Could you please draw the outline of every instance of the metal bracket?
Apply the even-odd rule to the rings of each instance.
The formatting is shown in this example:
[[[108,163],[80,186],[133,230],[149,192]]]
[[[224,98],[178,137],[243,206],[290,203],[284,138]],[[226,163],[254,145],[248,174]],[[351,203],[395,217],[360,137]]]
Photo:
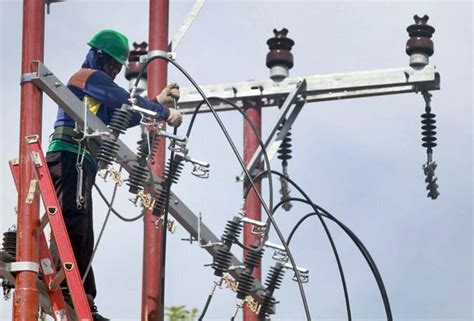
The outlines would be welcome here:
[[[50,12],[50,5],[53,3],[64,2],[67,0],[44,0],[45,4],[47,8],[47,13],[49,16]]]
[[[178,46],[184,36],[197,16],[198,14],[205,2],[205,0],[196,0],[193,6],[186,17],[183,23],[178,30],[174,36],[170,44],[169,43],[169,48],[171,48],[171,51],[174,52]]]
[[[149,51],[147,55],[140,56],[139,61],[141,63],[145,63],[150,60],[154,59],[156,57],[164,57],[173,60],[177,59],[176,58],[176,53],[174,52],[169,52],[161,50],[151,50],[153,51]]]
[[[32,82],[33,80],[38,78],[38,73],[36,72],[32,72],[30,73],[26,73],[21,75],[20,81],[20,85],[28,82]]]
[[[276,123],[271,132],[264,145],[270,161],[277,151],[292,124],[301,110],[305,102],[303,101],[298,101],[299,95],[306,90],[306,80],[303,79],[286,98],[281,108],[281,111],[277,119]],[[247,166],[248,171],[252,175],[255,168],[260,161],[263,154],[261,146],[260,145]],[[285,118],[294,102],[296,105],[287,121]],[[245,172],[238,176],[238,181],[244,181],[245,177]],[[276,136],[275,136],[281,123],[283,126]]]
[[[23,262],[18,262],[6,263],[6,270],[10,272],[16,272],[29,271],[37,273],[39,273],[39,264],[35,262],[25,261],[21,261]]]
[[[27,197],[25,201],[26,204],[30,204],[33,202],[35,195],[36,192],[38,188],[38,181],[34,179],[30,181],[29,191],[28,192]]]

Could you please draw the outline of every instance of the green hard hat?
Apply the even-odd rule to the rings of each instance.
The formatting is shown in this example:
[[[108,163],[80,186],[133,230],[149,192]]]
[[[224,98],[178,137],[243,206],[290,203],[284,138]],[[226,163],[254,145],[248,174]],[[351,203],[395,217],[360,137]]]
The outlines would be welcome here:
[[[125,66],[128,55],[129,50],[128,41],[127,37],[120,33],[116,31],[112,30],[100,30],[87,44],[106,53]]]

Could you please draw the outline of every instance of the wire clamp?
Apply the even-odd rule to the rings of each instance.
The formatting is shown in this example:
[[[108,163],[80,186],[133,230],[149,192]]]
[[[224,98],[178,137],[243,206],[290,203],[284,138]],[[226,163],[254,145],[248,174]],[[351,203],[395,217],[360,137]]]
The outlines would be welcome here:
[[[161,50],[152,50],[151,52],[150,50],[146,56],[144,55],[140,56],[139,61],[142,64],[159,57],[164,58],[166,58],[174,61],[176,58],[176,53],[174,52],[169,52]]]
[[[18,262],[6,263],[6,270],[10,272],[17,272],[28,271],[32,272],[39,273],[39,264],[35,262],[27,261],[20,261],[22,262]]]
[[[292,265],[290,263],[286,263],[284,266],[284,268],[291,270],[293,270],[295,273],[293,277],[292,276],[292,280],[297,282],[297,272],[300,276],[302,284],[303,283],[308,283],[309,281],[309,270],[305,268],[296,266],[296,271],[294,270]]]
[[[271,257],[275,260],[281,262],[287,262],[288,260],[288,256],[284,246],[270,242],[271,241],[266,241],[265,244],[265,246],[275,250],[274,255]]]

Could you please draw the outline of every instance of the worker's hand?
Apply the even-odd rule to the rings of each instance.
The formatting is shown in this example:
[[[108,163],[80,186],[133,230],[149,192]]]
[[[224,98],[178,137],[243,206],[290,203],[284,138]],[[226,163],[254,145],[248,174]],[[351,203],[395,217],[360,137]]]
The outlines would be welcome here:
[[[175,83],[171,83],[165,87],[159,95],[155,98],[157,102],[166,107],[170,109],[175,107],[175,102],[174,100],[178,101],[180,97],[180,95],[179,86]]]
[[[178,127],[181,125],[182,121],[182,116],[180,112],[176,109],[172,108],[169,108],[169,116],[166,121],[168,125],[172,126],[173,127]]]

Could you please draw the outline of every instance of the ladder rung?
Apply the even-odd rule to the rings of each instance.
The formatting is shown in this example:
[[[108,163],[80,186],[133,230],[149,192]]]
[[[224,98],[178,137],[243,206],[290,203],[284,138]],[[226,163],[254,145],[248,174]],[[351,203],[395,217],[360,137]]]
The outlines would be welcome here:
[[[53,291],[57,291],[64,280],[65,278],[65,273],[63,268],[61,268],[59,272],[56,275],[54,279],[50,282],[49,286],[49,290]]]
[[[39,229],[41,232],[49,222],[48,215],[49,214],[44,214],[41,219]]]

